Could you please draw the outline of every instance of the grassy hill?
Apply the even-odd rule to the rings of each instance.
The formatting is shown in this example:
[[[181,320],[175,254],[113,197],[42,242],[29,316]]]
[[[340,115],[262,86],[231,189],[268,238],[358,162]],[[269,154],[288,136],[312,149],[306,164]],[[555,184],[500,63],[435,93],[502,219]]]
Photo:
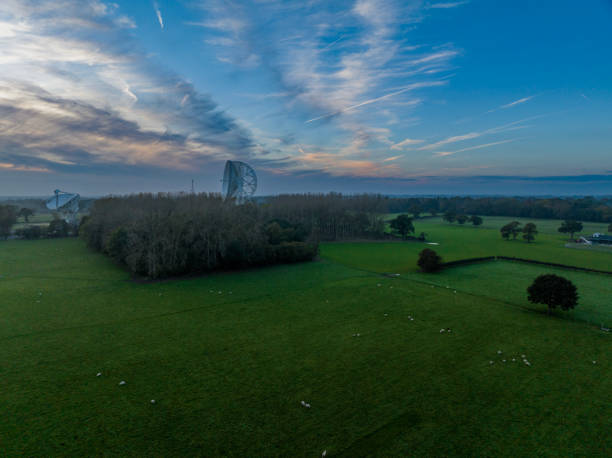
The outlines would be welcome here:
[[[104,257],[88,251],[78,239],[0,242],[0,403],[3,407],[0,434],[4,455],[157,455],[320,456],[325,449],[328,456],[517,456],[602,455],[612,447],[607,409],[612,397],[611,361],[612,335],[560,313],[550,317],[525,305],[520,292],[532,274],[510,262],[454,268],[432,277],[413,272],[417,253],[424,245],[410,243],[324,244],[320,262],[151,283],[136,283]],[[545,259],[557,257],[590,266],[610,266],[611,255],[564,249],[562,238],[553,235],[538,237],[538,243],[502,242],[494,229],[447,227],[433,221],[425,230],[447,259],[503,249]],[[600,277],[574,277],[592,314],[609,289]],[[403,272],[399,278],[387,278],[377,272]]]

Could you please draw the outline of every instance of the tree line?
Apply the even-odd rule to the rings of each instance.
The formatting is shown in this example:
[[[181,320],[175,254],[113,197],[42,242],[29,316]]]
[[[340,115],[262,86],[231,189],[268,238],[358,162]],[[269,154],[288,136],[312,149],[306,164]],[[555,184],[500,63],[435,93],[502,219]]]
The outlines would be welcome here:
[[[307,213],[306,203],[311,209],[323,204],[333,212],[341,208],[351,212],[375,214],[394,213],[405,213],[417,218],[427,215],[449,215],[456,222],[463,224],[467,222],[477,225],[470,215],[491,216],[504,216],[521,218],[570,220],[612,223],[612,198],[583,197],[579,198],[534,198],[512,197],[396,197],[377,194],[345,195],[338,193],[328,194],[295,194],[259,198],[260,203],[271,204],[277,208],[291,206],[296,202],[302,208],[294,213]],[[328,227],[326,236],[334,236],[336,231]],[[370,230],[376,231],[378,222],[374,221]]]
[[[384,197],[383,201],[388,213],[411,213],[416,217],[425,213],[434,215],[452,212],[457,215],[503,216],[522,218],[576,220],[612,223],[612,198],[608,197],[602,198],[589,197],[573,198],[534,198],[512,197],[416,197],[412,198],[394,197]]]
[[[385,226],[384,215],[387,211],[386,198],[380,195],[361,195],[347,196],[337,193],[327,194],[290,194],[267,197],[261,204],[262,211],[269,218],[281,218],[301,226],[317,240],[326,241],[360,238],[382,238],[385,233]]]
[[[152,278],[159,278],[190,273],[312,260],[318,254],[318,244],[311,236],[310,228],[302,224],[298,219],[289,217],[279,218],[268,208],[251,203],[236,205],[216,194],[181,195],[160,194],[140,194],[121,197],[111,197],[95,200],[89,216],[82,219],[80,233],[90,247],[106,254],[127,267],[132,273]]]

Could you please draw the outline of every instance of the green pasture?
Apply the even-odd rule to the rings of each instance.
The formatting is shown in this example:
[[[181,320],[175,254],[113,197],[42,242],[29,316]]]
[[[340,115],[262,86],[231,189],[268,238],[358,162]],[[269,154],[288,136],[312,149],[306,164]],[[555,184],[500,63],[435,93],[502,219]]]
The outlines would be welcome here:
[[[45,213],[36,213],[28,218],[28,222],[26,222],[24,217],[20,217],[17,219],[17,223],[13,225],[13,230],[19,229],[34,225],[43,226],[47,226],[53,219],[53,214],[49,212]]]
[[[562,225],[563,220],[543,219],[499,216],[481,216],[483,223],[481,226],[475,227],[468,221],[463,226],[456,222],[450,223],[443,221],[442,215],[433,216],[425,215],[419,218],[414,220],[415,227],[420,225],[420,223],[450,226],[454,226],[479,229],[491,229],[499,231],[502,226],[512,221],[517,221],[524,225],[531,222],[537,225],[539,232],[551,235],[557,235],[561,239],[567,240],[568,235],[559,233],[558,228]],[[583,230],[579,233],[582,235],[591,235],[596,232],[606,233],[609,223],[583,222]],[[395,218],[398,214],[389,214],[384,219],[389,220]]]
[[[483,220],[483,224],[481,228],[498,230],[504,225],[512,221],[519,221],[523,225],[532,221],[537,227],[539,232],[559,237],[562,240],[567,240],[569,236],[568,234],[563,234],[558,232],[558,228],[562,225],[562,220],[540,219],[506,217],[502,217],[482,216]],[[607,233],[608,223],[583,222],[583,230],[579,233],[582,235],[591,235],[596,232]]]
[[[90,252],[79,239],[0,242],[0,445],[3,456],[219,456],[320,456],[324,450],[331,456],[602,456],[612,448],[608,407],[612,399],[612,335],[562,313],[548,316],[536,308],[521,307],[520,291],[531,274],[513,263],[492,263],[456,268],[431,277],[412,272],[421,243],[324,244],[319,262],[148,283],[136,282],[104,256]],[[427,232],[445,257],[461,256],[480,243],[483,251],[505,245],[537,257],[584,255],[582,264],[603,265],[610,255],[558,248],[556,237],[538,239],[536,244],[494,241],[489,229],[449,228],[432,223]],[[603,276],[575,278],[587,310],[609,291]],[[402,272],[401,277],[387,278],[378,272]],[[593,288],[592,297],[582,291],[587,285]],[[531,365],[521,362],[523,353]]]
[[[444,287],[449,286],[456,290],[476,295],[480,297],[488,297],[519,306],[536,310],[545,310],[544,306],[530,304],[527,300],[526,289],[538,275],[551,273],[566,277],[576,285],[579,291],[579,306],[571,311],[558,313],[568,318],[582,320],[587,322],[612,328],[612,275],[591,273],[506,261],[494,261],[450,268],[443,271],[436,275],[414,274],[418,279]]]
[[[444,223],[440,217],[414,220],[415,233],[426,232],[427,241],[439,245],[425,245],[419,242],[397,242],[339,243],[325,245],[322,249],[324,256],[345,265],[378,272],[406,273],[417,270],[416,262],[419,252],[426,247],[434,249],[447,261],[476,257],[493,256],[509,256],[597,269],[612,271],[612,252],[596,250],[579,250],[565,247],[567,236],[556,232],[556,228],[560,225],[559,221],[542,221],[534,220],[540,232],[536,237],[535,242],[527,243],[521,238],[508,241],[502,239],[499,231],[499,227],[514,219],[510,218],[483,217],[484,223],[482,227]],[[585,223],[593,232],[607,225],[599,223]]]

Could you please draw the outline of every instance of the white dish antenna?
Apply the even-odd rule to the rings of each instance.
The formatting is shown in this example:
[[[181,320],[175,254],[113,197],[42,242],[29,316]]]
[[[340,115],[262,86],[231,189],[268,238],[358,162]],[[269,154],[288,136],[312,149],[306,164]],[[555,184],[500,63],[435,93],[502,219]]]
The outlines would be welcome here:
[[[227,199],[235,199],[237,203],[242,203],[249,199],[255,193],[257,186],[257,177],[253,168],[244,162],[228,160],[225,165],[223,180],[223,196]]]
[[[73,223],[79,210],[80,195],[71,193],[64,192],[60,190],[54,190],[55,195],[46,201],[46,206],[49,210],[56,211],[63,215],[65,222]]]

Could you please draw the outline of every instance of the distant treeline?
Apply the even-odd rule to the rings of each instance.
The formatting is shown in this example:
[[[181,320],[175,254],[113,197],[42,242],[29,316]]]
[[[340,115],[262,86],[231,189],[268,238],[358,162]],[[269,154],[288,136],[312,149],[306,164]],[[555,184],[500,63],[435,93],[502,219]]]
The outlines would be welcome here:
[[[107,254],[134,273],[152,278],[159,278],[190,273],[312,260],[317,255],[318,245],[310,236],[310,232],[297,221],[274,217],[269,209],[255,204],[235,205],[230,201],[225,201],[217,194],[180,195],[160,194],[140,194],[122,197],[110,197],[96,200],[89,215],[82,220],[80,233],[90,247]]]
[[[386,211],[390,213],[437,214],[451,211],[457,214],[492,216],[501,216],[543,219],[552,219],[600,222],[612,222],[612,198],[595,198],[591,197],[575,198],[531,198],[509,197],[436,197],[432,198],[385,198],[386,205]]]
[[[262,206],[271,208],[274,213],[297,219],[313,229],[313,233],[318,234],[321,240],[334,240],[350,237],[380,237],[384,230],[383,215],[389,213],[406,213],[416,218],[426,215],[439,215],[450,212],[460,215],[501,216],[540,219],[551,219],[602,222],[612,222],[612,198],[596,198],[592,197],[572,198],[475,197],[395,197],[367,194],[350,196],[334,193],[328,194],[305,194],[283,195],[261,198],[259,201]]]
[[[331,194],[283,195],[263,198],[260,202],[276,207],[292,207],[297,204],[298,208],[287,208],[287,213],[299,214],[303,212],[320,215],[328,226],[328,230],[322,232],[322,236],[330,236],[334,239],[334,224],[328,216],[332,216],[335,208],[342,214],[362,214],[361,228],[366,227],[364,214],[369,216],[368,234],[377,234],[381,226],[381,220],[374,215],[388,213],[406,213],[416,217],[431,214],[435,215],[452,212],[458,215],[502,216],[541,219],[551,219],[602,222],[612,222],[612,198],[583,197],[579,198],[533,198],[511,197],[393,197],[381,195],[361,195],[347,196]],[[308,215],[299,215],[307,220]],[[342,237],[341,232],[336,232],[337,236]],[[324,208],[319,210],[319,205]]]

